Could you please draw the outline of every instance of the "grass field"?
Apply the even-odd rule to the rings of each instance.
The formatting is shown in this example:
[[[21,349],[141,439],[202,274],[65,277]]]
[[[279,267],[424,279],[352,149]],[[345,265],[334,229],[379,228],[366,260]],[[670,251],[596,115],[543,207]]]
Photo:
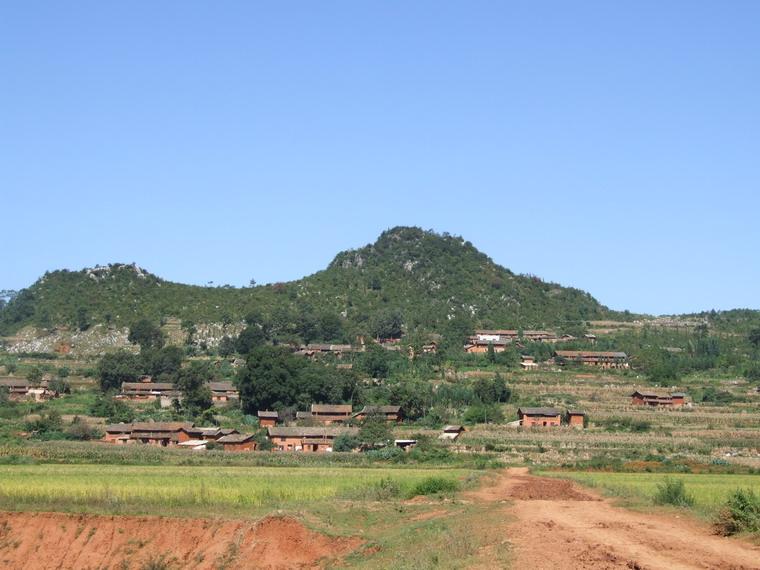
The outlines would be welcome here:
[[[43,510],[141,514],[238,514],[276,508],[296,508],[301,504],[337,497],[344,498],[364,497],[384,488],[391,488],[400,496],[410,494],[416,485],[432,477],[460,481],[472,476],[470,471],[458,469],[329,468],[211,467],[81,465],[0,466],[0,510]]]
[[[585,485],[601,489],[607,494],[630,499],[651,501],[657,489],[657,485],[667,477],[681,480],[685,483],[687,492],[693,495],[695,500],[695,510],[704,514],[712,514],[726,499],[731,492],[738,488],[751,489],[760,495],[760,475],[712,474],[677,474],[629,473],[589,472],[551,472],[544,475],[556,476],[573,479]]]

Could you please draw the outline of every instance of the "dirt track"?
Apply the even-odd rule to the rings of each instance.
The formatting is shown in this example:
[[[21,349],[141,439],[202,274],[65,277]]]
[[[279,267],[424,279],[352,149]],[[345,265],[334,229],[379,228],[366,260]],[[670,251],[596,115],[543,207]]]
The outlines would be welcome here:
[[[513,568],[554,569],[561,568],[584,569],[618,569],[655,570],[706,569],[739,570],[760,569],[760,548],[738,540],[715,536],[707,526],[689,519],[666,515],[640,513],[619,508],[570,482],[529,476],[526,469],[513,469],[503,472],[489,485],[469,494],[469,498],[476,501],[509,501],[505,508],[504,534],[514,547]],[[475,568],[490,568],[485,551],[483,559]]]
[[[318,568],[341,557],[361,544],[361,540],[353,538],[332,538],[308,529],[294,519],[281,517],[268,517],[258,521],[241,521],[83,515],[71,515],[56,513],[0,513],[0,568],[32,570],[43,569],[76,569],[133,568],[154,567],[208,569],[258,568],[267,570],[301,568]]]

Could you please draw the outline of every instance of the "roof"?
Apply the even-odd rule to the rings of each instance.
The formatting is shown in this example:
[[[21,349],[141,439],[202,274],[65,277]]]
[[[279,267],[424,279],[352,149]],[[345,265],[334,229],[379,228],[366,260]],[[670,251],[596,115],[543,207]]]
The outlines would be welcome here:
[[[237,391],[237,389],[232,382],[226,381],[228,382],[209,382],[208,385],[211,391]]]
[[[313,418],[312,412],[308,411],[297,411],[296,414],[296,419],[309,419]]]
[[[675,392],[670,394],[673,397],[686,397],[687,395],[686,393],[682,392]]]
[[[383,414],[400,414],[400,406],[394,405],[387,405],[375,406],[369,405],[371,406],[366,406],[360,411],[355,413],[354,416],[365,414],[370,414],[374,413]]]
[[[657,398],[662,398],[667,397],[667,395],[659,394],[655,392],[649,391],[636,390],[630,395],[632,396],[639,395],[644,397]]]
[[[108,433],[131,433],[132,429],[132,423],[120,423],[118,424],[113,424],[105,426],[105,431]]]
[[[152,390],[156,391],[163,390],[174,390],[175,388],[174,384],[163,382],[123,382],[121,387],[122,391],[127,390],[133,390],[148,391]]]
[[[204,446],[208,444],[208,441],[206,440],[191,439],[183,442],[179,442],[178,444],[179,446],[190,447],[197,447]]]
[[[311,404],[311,413],[314,414],[324,413],[341,414],[350,415],[352,412],[352,406],[349,404],[332,405],[324,404]]]
[[[592,358],[596,357],[601,358],[627,358],[626,352],[585,351],[559,350],[554,352],[556,356],[570,358]]]
[[[443,427],[443,431],[446,432],[452,432],[456,431],[457,432],[464,431],[464,427],[460,425],[447,425]]]
[[[254,434],[246,433],[239,433],[233,434],[226,435],[222,437],[217,440],[218,443],[227,444],[244,443],[249,441],[254,438]]]
[[[257,417],[262,418],[269,418],[278,419],[279,415],[277,411],[258,410],[260,411],[257,411]]]
[[[191,430],[195,425],[191,422],[136,422],[132,424],[132,431],[139,431],[156,432],[165,431],[174,432],[182,430]]]
[[[581,410],[568,410],[568,415],[580,415],[585,416],[586,414],[586,412]]]
[[[5,378],[0,380],[0,386],[11,387],[27,387],[31,385],[26,379],[20,378]]]
[[[358,434],[359,429],[352,427],[319,427],[298,426],[294,427],[268,427],[268,437],[294,437],[298,438],[329,437],[335,437],[346,434]]]
[[[537,416],[557,416],[561,415],[560,410],[556,408],[542,407],[528,407],[524,408],[518,408],[518,415]]]

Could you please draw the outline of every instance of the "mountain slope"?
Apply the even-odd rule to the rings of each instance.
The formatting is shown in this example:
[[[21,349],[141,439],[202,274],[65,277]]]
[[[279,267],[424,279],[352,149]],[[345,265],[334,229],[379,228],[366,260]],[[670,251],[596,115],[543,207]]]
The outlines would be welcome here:
[[[128,324],[143,316],[155,320],[170,316],[197,322],[238,321],[254,310],[283,331],[301,330],[289,325],[311,319],[339,320],[342,332],[321,335],[347,338],[356,333],[369,332],[371,320],[388,312],[399,313],[407,329],[439,330],[453,317],[463,317],[477,326],[524,327],[562,326],[585,320],[615,317],[586,292],[545,282],[535,277],[517,275],[498,265],[462,238],[405,227],[385,231],[374,244],[340,253],[325,270],[296,281],[248,288],[202,287],[165,281],[133,265],[117,264],[74,272],[65,270],[49,272],[29,288],[19,293],[0,313],[0,331],[6,334],[28,324],[46,327],[64,324],[83,327],[96,322]]]

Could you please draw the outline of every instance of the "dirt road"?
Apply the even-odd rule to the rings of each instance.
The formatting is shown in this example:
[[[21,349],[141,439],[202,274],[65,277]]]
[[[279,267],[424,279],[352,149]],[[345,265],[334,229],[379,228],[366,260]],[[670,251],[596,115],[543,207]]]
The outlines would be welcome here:
[[[505,501],[504,535],[514,547],[512,564],[514,568],[553,569],[560,568],[583,569],[689,570],[696,569],[746,570],[760,568],[760,548],[739,540],[714,535],[708,526],[684,517],[636,512],[613,506],[611,502],[583,489],[572,482],[532,476],[524,469],[510,469],[496,476],[491,484],[469,494],[469,499],[477,501]],[[484,557],[474,568],[489,568],[486,551]]]

